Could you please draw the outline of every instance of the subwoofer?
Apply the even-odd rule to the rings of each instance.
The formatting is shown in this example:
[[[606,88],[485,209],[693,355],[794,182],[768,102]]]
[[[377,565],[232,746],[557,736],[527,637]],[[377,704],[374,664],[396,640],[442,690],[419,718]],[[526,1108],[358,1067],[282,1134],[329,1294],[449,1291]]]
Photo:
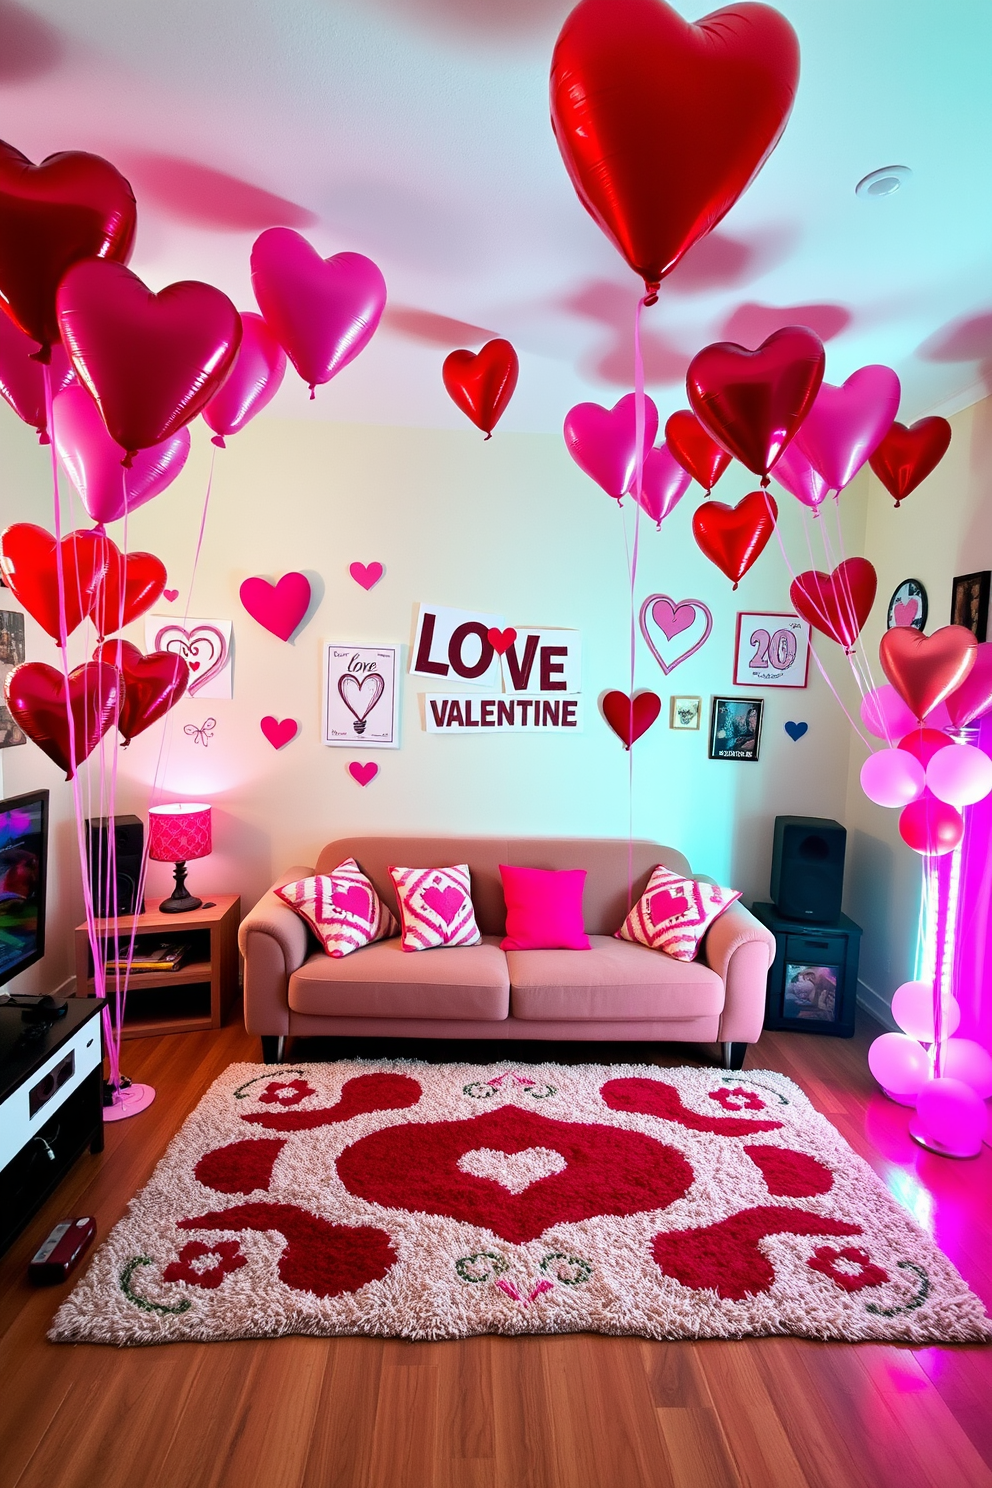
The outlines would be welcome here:
[[[834,924],[841,912],[846,841],[846,829],[836,820],[806,817],[780,816],[775,819],[770,893],[772,900],[780,916],[815,924]]]
[[[95,818],[86,820],[86,837],[89,878],[96,918],[107,918],[144,912],[144,902],[137,903],[144,846],[144,833],[142,820],[134,815],[122,815],[111,818]]]

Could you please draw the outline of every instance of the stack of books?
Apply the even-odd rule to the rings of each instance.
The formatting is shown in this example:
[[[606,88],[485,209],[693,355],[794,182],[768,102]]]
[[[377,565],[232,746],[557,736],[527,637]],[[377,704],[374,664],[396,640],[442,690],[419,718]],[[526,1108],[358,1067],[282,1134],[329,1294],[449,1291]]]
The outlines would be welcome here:
[[[128,942],[125,938],[118,945],[116,957],[108,952],[105,968],[108,973],[125,973],[130,965],[131,972],[153,972],[160,973],[178,970],[185,958],[187,948],[185,944],[171,941],[144,943],[140,940],[136,940],[132,957],[128,961]]]

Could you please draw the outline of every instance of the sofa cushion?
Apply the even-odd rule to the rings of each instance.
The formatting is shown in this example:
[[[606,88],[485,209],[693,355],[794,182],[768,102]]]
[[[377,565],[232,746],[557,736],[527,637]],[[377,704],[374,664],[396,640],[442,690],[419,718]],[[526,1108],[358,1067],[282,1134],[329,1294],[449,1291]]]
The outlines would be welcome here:
[[[506,903],[506,936],[501,943],[502,950],[551,949],[589,950],[590,943],[583,927],[582,899],[586,873],[585,869],[543,870],[500,863],[499,867]]]
[[[700,962],[679,962],[661,952],[609,936],[591,936],[591,951],[549,950],[507,952],[511,1011],[516,1018],[528,1020],[570,1020],[683,1018],[720,1013],[724,1002],[724,986],[720,977]]]
[[[288,1002],[293,1012],[329,1016],[399,1018],[503,1020],[509,1013],[509,984],[506,959],[493,936],[477,945],[426,950],[415,955],[403,954],[399,937],[371,944],[338,961],[319,953],[311,956],[289,979]]]

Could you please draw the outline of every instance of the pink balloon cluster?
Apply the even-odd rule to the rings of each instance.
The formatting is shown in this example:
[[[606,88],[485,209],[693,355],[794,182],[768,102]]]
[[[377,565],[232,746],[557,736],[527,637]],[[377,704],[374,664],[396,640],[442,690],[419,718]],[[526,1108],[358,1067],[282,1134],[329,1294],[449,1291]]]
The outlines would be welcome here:
[[[944,1041],[940,1077],[933,1077],[931,1055],[924,1046],[933,1045],[935,1037],[935,991],[929,983],[915,981],[902,984],[892,996],[892,1015],[903,1032],[889,1032],[875,1039],[868,1052],[869,1068],[887,1096],[899,1104],[917,1108],[911,1131],[928,1147],[955,1156],[977,1156],[988,1129],[988,1113],[985,1102],[992,1094],[992,1057],[980,1044],[967,1038],[945,1037],[958,1027],[961,1014],[956,1000],[948,996],[941,1009]]]
[[[563,429],[566,446],[574,461],[610,496],[619,501],[625,494],[632,494],[646,514],[660,526],[691,484],[691,476],[676,459],[666,444],[653,447],[659,423],[657,409],[651,397],[645,397],[644,456],[639,494],[635,489],[637,482],[637,451],[635,394],[625,394],[610,410],[594,403],[575,405],[566,416]]]
[[[921,726],[891,684],[886,684],[865,695],[861,705],[861,720],[872,734],[887,741],[888,747],[872,752],[862,767],[860,778],[865,795],[878,805],[901,808],[900,833],[907,845],[917,852],[939,855],[956,849],[964,834],[963,807],[974,804],[992,793],[992,760],[979,748],[950,738],[945,730],[953,726],[950,710],[956,694],[927,714],[926,726]]]

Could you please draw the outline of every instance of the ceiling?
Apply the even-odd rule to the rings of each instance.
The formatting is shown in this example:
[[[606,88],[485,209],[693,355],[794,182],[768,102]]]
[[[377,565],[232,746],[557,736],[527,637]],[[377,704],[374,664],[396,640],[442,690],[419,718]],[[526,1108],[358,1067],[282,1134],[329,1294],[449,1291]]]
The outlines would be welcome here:
[[[132,266],[155,290],[178,278],[204,278],[224,289],[242,309],[254,308],[247,269],[251,242],[266,225],[297,226],[326,255],[347,248],[370,254],[383,268],[391,296],[382,327],[364,354],[309,403],[305,386],[293,375],[271,408],[282,415],[447,428],[468,427],[444,393],[439,369],[447,351],[506,335],[522,357],[520,383],[501,428],[557,431],[569,406],[585,398],[611,403],[632,384],[631,330],[639,282],[578,204],[551,136],[547,100],[548,64],[569,0],[87,0],[0,0],[0,134],[35,160],[58,149],[84,148],[106,155],[130,177],[139,203],[139,233]],[[892,364],[903,380],[902,419],[957,409],[992,391],[992,95],[988,85],[992,8],[984,0],[779,0],[801,41],[802,73],[796,106],[781,143],[749,191],[664,283],[660,303],[644,317],[647,378],[663,414],[683,405],[686,362],[706,342],[727,337],[752,346],[782,323],[811,323],[828,343],[827,379],[837,383],[867,361]],[[893,163],[909,166],[913,177],[895,196],[857,198],[854,185],[868,172]]]

